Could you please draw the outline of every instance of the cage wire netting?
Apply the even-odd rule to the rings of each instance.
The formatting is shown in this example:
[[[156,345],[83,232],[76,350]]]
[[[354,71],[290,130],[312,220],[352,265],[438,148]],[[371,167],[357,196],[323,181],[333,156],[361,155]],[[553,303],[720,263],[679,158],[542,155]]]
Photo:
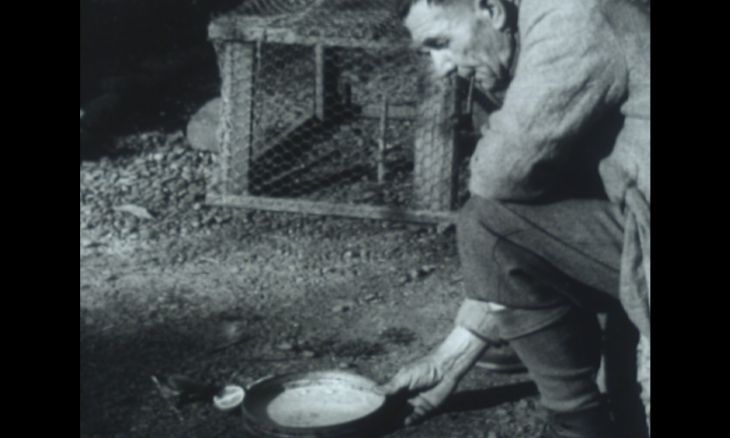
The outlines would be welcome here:
[[[221,127],[219,131],[219,172],[213,178],[208,192],[211,203],[268,209],[383,218],[442,220],[465,199],[466,161],[474,142],[468,108],[488,109],[488,105],[473,105],[468,84],[454,77],[435,79],[429,73],[430,57],[411,48],[410,35],[395,14],[395,0],[252,0],[230,13],[215,18],[209,28],[209,37],[216,47],[222,79]]]

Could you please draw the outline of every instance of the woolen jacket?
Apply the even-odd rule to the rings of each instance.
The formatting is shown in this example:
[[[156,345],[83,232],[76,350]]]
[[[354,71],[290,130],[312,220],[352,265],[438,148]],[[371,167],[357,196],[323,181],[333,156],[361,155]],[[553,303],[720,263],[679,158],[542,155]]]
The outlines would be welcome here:
[[[505,94],[503,106],[491,115],[487,124],[481,128],[482,136],[470,161],[470,192],[483,197],[502,201],[532,202],[548,195],[563,174],[571,173],[576,162],[589,163],[592,155],[609,200],[621,206],[625,215],[620,298],[629,316],[646,338],[650,337],[650,29],[649,16],[633,5],[620,0],[521,0],[518,5],[517,36],[519,48],[513,75]]]

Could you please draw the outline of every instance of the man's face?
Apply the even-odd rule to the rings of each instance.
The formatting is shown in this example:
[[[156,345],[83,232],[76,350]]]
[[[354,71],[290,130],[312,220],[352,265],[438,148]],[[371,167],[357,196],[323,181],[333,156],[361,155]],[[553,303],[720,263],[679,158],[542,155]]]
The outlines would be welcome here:
[[[506,79],[507,65],[512,54],[513,47],[511,35],[499,31],[495,26],[487,10],[476,10],[477,5],[466,2],[450,6],[429,5],[426,0],[422,0],[412,6],[405,22],[418,49],[429,52],[433,61],[435,72],[438,76],[444,76],[455,70],[463,77],[474,75],[477,87],[487,91],[495,90],[500,82]]]

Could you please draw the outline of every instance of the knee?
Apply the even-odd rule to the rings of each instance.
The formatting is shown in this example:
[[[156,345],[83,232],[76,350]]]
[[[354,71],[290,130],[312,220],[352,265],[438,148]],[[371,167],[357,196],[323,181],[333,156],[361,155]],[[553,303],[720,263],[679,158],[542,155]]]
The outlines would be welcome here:
[[[506,340],[511,341],[535,333],[560,321],[566,318],[569,313],[574,310],[574,306],[569,303],[565,303],[561,305],[545,308],[530,308],[506,307],[494,313],[494,323],[498,329],[501,337]]]
[[[459,211],[456,222],[457,234],[457,239],[459,244],[470,244],[473,240],[475,235],[483,234],[485,231],[490,233],[494,226],[493,221],[499,222],[504,215],[504,209],[498,202],[476,196],[472,196]]]
[[[483,261],[484,257],[489,257],[492,262],[494,257],[507,260],[511,258],[500,254],[505,251],[509,252],[510,245],[499,244],[504,240],[509,240],[510,235],[521,230],[523,226],[520,218],[498,201],[491,200],[473,195],[459,212],[456,223],[457,241],[460,253],[465,257],[475,257]]]
[[[471,197],[460,209],[458,213],[456,222],[457,232],[465,231],[467,229],[473,228],[478,222],[477,205],[476,205],[474,197]]]
[[[457,243],[459,252],[462,259],[462,264],[467,263],[474,263],[483,258],[492,251],[490,249],[496,244],[497,238],[484,224],[483,211],[483,207],[477,198],[471,197],[460,210],[457,217],[456,225]]]
[[[459,212],[457,219],[457,231],[460,229],[466,232],[478,230],[488,230],[497,235],[504,235],[513,232],[520,227],[520,218],[505,205],[502,202],[481,197],[476,195],[472,195]]]

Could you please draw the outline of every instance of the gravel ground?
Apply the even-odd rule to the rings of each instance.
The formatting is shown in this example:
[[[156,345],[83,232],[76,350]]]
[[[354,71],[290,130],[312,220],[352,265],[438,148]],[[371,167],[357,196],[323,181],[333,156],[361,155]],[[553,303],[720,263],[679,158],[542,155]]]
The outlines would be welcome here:
[[[203,204],[206,176],[215,164],[215,156],[191,149],[182,133],[157,130],[120,137],[115,143],[128,152],[121,156],[80,163],[80,437],[245,437],[238,415],[218,412],[208,400],[178,405],[174,399],[164,398],[152,380],[179,373],[217,384],[245,384],[266,375],[307,370],[348,369],[383,383],[403,365],[425,354],[448,333],[463,293],[453,230],[423,225],[207,207]],[[541,422],[535,389],[526,374],[499,375],[475,368],[467,375],[448,408],[423,424],[391,433],[392,437],[530,438],[537,435]]]
[[[202,203],[206,173],[215,165],[212,155],[192,150],[181,133],[153,131],[120,138],[117,144],[137,143],[136,153],[80,163],[80,424],[82,437],[222,437],[245,436],[235,415],[220,414],[208,401],[176,406],[162,396],[151,379],[179,373],[216,383],[244,383],[269,374],[303,370],[348,369],[384,383],[401,365],[424,354],[447,333],[463,295],[452,229],[440,232],[432,226],[206,207]],[[477,403],[465,404],[458,396],[451,412],[444,413],[419,426],[395,432],[393,436],[525,437],[537,430],[534,390],[525,374],[492,375],[476,368],[463,382],[461,397],[480,396]]]

